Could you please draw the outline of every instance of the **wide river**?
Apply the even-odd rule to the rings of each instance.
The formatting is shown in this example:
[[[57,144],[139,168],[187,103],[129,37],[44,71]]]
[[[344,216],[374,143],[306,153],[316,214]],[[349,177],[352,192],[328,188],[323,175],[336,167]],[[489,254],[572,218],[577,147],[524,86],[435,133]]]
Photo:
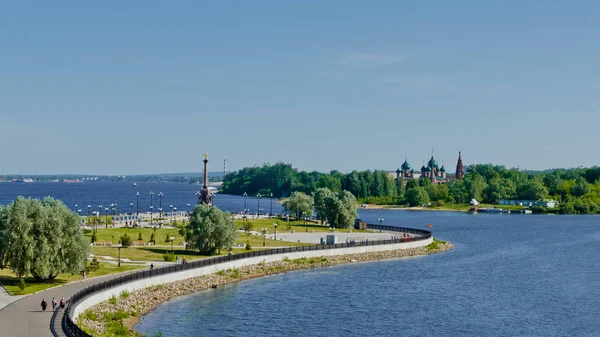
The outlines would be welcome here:
[[[378,218],[384,218],[384,224],[422,228],[431,222],[434,235],[439,239],[451,241],[456,246],[453,251],[432,256],[345,265],[305,272],[295,272],[252,280],[182,297],[163,304],[142,318],[136,329],[153,336],[348,336],[600,336],[600,220],[600,216],[473,215],[461,213],[376,210],[360,210],[360,217],[374,224]],[[172,204],[180,210],[195,202],[198,185],[158,183],[139,184],[136,188],[130,184],[85,182],[80,184],[44,183],[21,184],[13,183],[0,184],[0,204],[10,203],[17,195],[36,197],[50,195],[62,200],[71,208],[77,203],[84,213],[87,205],[118,203],[119,210],[126,212],[137,207],[135,192],[140,191],[140,211],[148,211],[150,202],[148,191],[164,192],[163,209]],[[232,213],[245,208],[270,210],[270,200],[218,195],[214,198],[216,205]],[[279,204],[273,201],[273,212],[280,212]],[[159,201],[155,193],[153,204],[157,209]]]
[[[460,213],[368,210],[359,212],[362,218],[373,223],[383,216],[385,224],[424,228],[431,222],[435,237],[453,242],[456,248],[451,252],[424,257],[345,265],[312,271],[296,272],[257,279],[179,298],[166,303],[142,318],[136,329],[151,336],[160,332],[164,336],[504,336],[600,336],[600,216],[474,215]]]

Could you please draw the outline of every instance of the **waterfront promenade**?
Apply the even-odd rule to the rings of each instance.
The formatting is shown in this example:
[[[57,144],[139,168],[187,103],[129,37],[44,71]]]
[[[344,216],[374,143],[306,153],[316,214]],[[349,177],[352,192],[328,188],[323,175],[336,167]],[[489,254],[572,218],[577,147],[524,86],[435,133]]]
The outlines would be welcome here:
[[[54,296],[58,302],[63,297],[67,300],[75,293],[91,285],[127,274],[128,272],[115,275],[108,275],[83,281],[79,281],[46,290],[42,292],[23,297],[1,309],[0,310],[0,331],[2,336],[36,337],[57,336],[65,336],[60,325],[60,319],[57,318],[54,329],[57,333],[53,334],[51,327],[51,322],[53,313],[51,309],[51,301]],[[44,297],[48,303],[48,308],[44,313],[41,309],[41,302]],[[62,317],[62,312],[58,316]]]

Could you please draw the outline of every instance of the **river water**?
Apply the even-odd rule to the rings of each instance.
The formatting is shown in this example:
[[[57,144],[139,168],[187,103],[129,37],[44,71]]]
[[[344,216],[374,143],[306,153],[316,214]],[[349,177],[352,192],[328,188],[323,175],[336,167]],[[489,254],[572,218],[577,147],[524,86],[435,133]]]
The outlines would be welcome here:
[[[164,336],[491,336],[600,336],[600,216],[499,215],[495,214],[474,215],[461,213],[376,210],[360,210],[361,218],[372,223],[384,217],[384,224],[427,229],[430,222],[435,237],[455,243],[454,251],[432,256],[345,265],[311,271],[289,273],[252,280],[182,297],[166,303],[142,318],[136,329],[150,336],[160,333]],[[84,215],[88,204],[95,210],[99,204],[117,203],[120,212],[136,211],[136,192],[140,192],[139,202],[140,212],[148,211],[150,204],[149,192],[154,191],[153,206],[159,208],[158,192],[164,192],[163,208],[173,205],[180,210],[195,204],[198,185],[170,183],[140,183],[135,187],[127,183],[84,182],[77,184],[51,183],[0,183],[0,204],[8,204],[19,195],[38,198],[49,195],[61,200],[75,211],[75,203]],[[234,213],[248,207],[253,213],[259,208],[270,211],[270,200],[222,195],[217,194],[213,200],[218,207]],[[273,201],[273,213],[281,212],[279,203]]]
[[[431,222],[435,237],[455,243],[454,251],[432,256],[345,265],[311,271],[295,272],[252,280],[182,297],[163,304],[142,318],[136,329],[151,336],[160,332],[164,336],[438,336],[600,336],[600,257],[600,216],[500,215],[472,215],[464,213],[360,210],[361,217],[372,223],[382,216],[385,224],[424,228]]]
[[[200,185],[180,183],[137,183],[136,187],[131,183],[85,181],[81,183],[53,183],[49,182],[39,183],[0,183],[0,204],[7,205],[19,196],[35,198],[42,198],[46,196],[51,196],[62,201],[73,210],[81,210],[81,216],[98,210],[100,205],[104,208],[111,208],[110,204],[116,204],[118,212],[123,213],[134,211],[149,212],[151,204],[156,213],[161,205],[161,199],[158,194],[163,193],[162,204],[163,211],[168,212],[171,205],[179,211],[183,211],[194,206],[198,199],[196,193],[201,189]],[[213,202],[217,207],[230,212],[238,212],[246,208],[255,214],[258,208],[262,209],[261,213],[269,213],[272,209],[275,214],[281,212],[281,204],[275,199],[262,197],[259,201],[255,196],[245,197],[216,194],[213,198]],[[151,191],[155,193],[151,199],[150,195]]]

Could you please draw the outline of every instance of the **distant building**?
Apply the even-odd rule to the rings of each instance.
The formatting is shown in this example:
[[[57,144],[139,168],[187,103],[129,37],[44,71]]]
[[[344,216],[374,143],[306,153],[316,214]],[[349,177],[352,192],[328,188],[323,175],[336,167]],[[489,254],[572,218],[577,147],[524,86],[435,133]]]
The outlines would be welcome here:
[[[464,167],[462,162],[461,151],[459,151],[459,155],[456,167],[456,171],[455,175],[456,179],[460,179],[464,178]]]
[[[535,206],[541,206],[549,208],[554,208],[558,206],[560,202],[553,200],[543,200],[539,201],[533,200],[514,200],[500,199],[498,203],[500,205],[515,205],[528,207]]]
[[[402,165],[396,171],[395,179],[418,179],[422,177],[426,177],[430,179],[432,183],[446,183],[452,178],[447,175],[448,174],[443,164],[440,168],[432,153],[430,160],[422,166],[420,172],[416,172],[411,167],[406,158]],[[457,166],[457,172],[456,179],[462,179],[464,176],[464,168],[462,162],[460,151]]]

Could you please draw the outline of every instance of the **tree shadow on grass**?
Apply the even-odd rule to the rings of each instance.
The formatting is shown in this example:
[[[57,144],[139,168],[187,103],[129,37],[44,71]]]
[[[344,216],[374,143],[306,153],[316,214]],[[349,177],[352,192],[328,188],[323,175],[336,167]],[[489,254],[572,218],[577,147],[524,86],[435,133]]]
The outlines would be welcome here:
[[[162,247],[139,247],[136,249],[144,250],[149,252],[161,254],[170,253],[171,249],[170,248]],[[182,255],[190,255],[200,257],[211,257],[195,251],[189,250],[174,250],[173,253],[177,255],[177,254]]]

